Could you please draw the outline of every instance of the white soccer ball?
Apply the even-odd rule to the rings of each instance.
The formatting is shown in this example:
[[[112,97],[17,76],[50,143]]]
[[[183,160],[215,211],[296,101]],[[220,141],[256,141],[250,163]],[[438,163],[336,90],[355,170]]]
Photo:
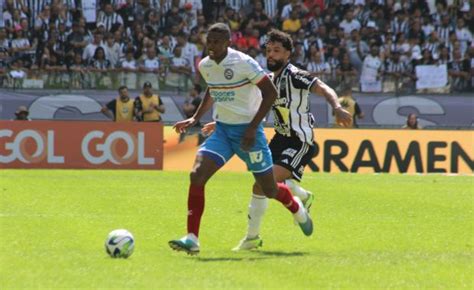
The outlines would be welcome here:
[[[124,229],[118,229],[111,232],[108,236],[105,242],[105,248],[107,253],[113,258],[127,258],[133,253],[135,244],[134,238],[132,234],[128,231]]]

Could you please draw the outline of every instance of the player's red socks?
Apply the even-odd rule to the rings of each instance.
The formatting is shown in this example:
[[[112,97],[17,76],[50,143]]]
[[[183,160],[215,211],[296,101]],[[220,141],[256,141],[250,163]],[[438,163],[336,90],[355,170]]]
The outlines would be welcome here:
[[[299,207],[298,203],[294,200],[294,198],[289,189],[286,185],[282,183],[278,183],[278,192],[275,198],[275,199],[279,201],[289,210],[293,213],[295,213],[298,211]]]
[[[204,191],[204,186],[200,186],[190,185],[189,189],[188,198],[188,210],[187,225],[187,229],[188,233],[193,233],[197,238],[199,234],[200,223],[201,219],[204,209],[205,200]]]

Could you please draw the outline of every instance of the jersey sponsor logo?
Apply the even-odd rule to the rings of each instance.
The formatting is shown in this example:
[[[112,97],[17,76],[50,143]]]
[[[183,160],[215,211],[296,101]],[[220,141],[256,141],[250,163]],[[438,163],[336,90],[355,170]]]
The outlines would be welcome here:
[[[232,69],[228,68],[226,69],[225,69],[224,73],[224,77],[228,80],[232,79],[234,75],[234,73]]]
[[[281,163],[286,164],[288,164],[289,160],[288,162],[288,159],[285,159],[281,161]]]
[[[221,91],[211,90],[210,93],[211,97],[213,98],[215,102],[226,102],[233,101],[235,96],[235,91]]]
[[[279,98],[274,102],[273,106],[277,106],[286,105],[288,102],[289,101],[285,98]]]
[[[300,81],[306,85],[310,86],[309,85],[311,84],[311,80],[306,77],[306,76],[299,74],[295,74],[294,73],[293,78]]]
[[[263,154],[262,150],[257,151],[249,152],[250,162],[253,164],[257,163],[261,163],[263,159]]]

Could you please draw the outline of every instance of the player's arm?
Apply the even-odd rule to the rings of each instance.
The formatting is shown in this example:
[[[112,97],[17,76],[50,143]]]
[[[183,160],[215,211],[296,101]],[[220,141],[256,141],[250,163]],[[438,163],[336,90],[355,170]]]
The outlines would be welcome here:
[[[277,97],[278,93],[274,85],[270,79],[266,75],[256,84],[261,91],[262,95],[262,101],[258,110],[252,121],[250,123],[247,129],[242,138],[241,145],[242,150],[247,151],[254,145],[256,136],[256,132],[258,127],[270,110]]]
[[[198,108],[195,113],[192,117],[176,123],[173,127],[177,133],[184,133],[188,127],[192,126],[197,123],[204,114],[212,107],[213,103],[213,101],[211,97],[209,92],[209,88],[207,88],[205,92],[204,97]]]
[[[335,114],[340,121],[340,125],[346,127],[350,125],[352,121],[352,117],[350,113],[343,108],[339,102],[336,92],[330,87],[319,79],[316,79],[313,83],[311,89],[312,93],[324,96],[327,101],[333,109]]]

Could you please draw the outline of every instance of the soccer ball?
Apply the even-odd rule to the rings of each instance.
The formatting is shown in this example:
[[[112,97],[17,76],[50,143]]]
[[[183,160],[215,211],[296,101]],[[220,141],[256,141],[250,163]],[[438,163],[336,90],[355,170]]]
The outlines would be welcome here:
[[[108,254],[113,258],[128,258],[133,252],[135,243],[133,235],[128,231],[124,229],[118,229],[111,232],[108,236],[105,242],[105,249]]]

